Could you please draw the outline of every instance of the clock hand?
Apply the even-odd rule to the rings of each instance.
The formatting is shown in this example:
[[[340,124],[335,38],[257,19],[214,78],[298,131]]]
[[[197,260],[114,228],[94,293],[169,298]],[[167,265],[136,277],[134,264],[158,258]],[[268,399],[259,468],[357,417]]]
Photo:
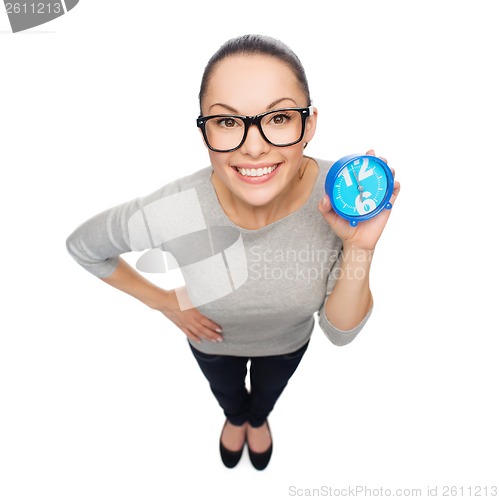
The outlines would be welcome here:
[[[352,171],[356,180],[357,184],[361,202],[363,201],[363,194],[364,188],[360,183],[357,175],[353,167],[352,170]]]

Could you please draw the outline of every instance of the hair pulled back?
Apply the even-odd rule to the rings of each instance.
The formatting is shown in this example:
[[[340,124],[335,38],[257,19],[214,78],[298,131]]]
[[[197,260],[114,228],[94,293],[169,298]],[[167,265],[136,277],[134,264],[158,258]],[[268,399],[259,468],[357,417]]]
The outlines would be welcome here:
[[[209,81],[217,64],[228,57],[238,55],[264,55],[276,58],[284,63],[292,70],[295,75],[300,88],[306,98],[309,106],[311,102],[308,83],[304,69],[298,57],[288,46],[281,41],[268,36],[255,34],[248,34],[227,40],[213,55],[208,62],[203,73],[199,95],[199,103],[201,108],[203,98],[206,94]]]

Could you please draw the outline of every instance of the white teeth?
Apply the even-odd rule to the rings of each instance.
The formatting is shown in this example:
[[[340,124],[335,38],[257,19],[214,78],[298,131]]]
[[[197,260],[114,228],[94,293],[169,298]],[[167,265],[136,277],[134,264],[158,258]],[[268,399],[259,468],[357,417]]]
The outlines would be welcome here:
[[[242,175],[244,176],[255,177],[260,177],[264,175],[267,175],[274,171],[277,167],[277,163],[271,167],[267,167],[255,169],[255,168],[251,169],[243,168],[236,167],[237,171]]]

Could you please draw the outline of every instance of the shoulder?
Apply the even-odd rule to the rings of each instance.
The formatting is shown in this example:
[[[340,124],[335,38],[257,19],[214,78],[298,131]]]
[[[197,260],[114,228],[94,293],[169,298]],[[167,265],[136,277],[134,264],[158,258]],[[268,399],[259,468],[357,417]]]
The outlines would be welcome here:
[[[192,232],[204,229],[206,225],[201,206],[209,194],[211,167],[207,167],[190,174],[176,179],[162,186],[149,194],[137,198],[119,207],[121,226],[126,227],[129,236],[129,247],[136,251],[153,248]]]
[[[179,178],[172,182],[174,185],[181,190],[186,189],[200,187],[204,187],[210,180],[212,170],[212,166],[208,166],[188,175]]]
[[[323,196],[324,192],[325,181],[328,173],[330,169],[334,162],[334,161],[309,156],[309,158],[317,163],[318,167],[318,175],[315,182],[315,195]]]
[[[178,178],[165,184],[152,192],[140,197],[142,207],[169,196],[184,192],[196,192],[197,197],[204,197],[209,186],[212,168],[209,166],[198,170],[193,173]]]
[[[315,157],[309,157],[317,163],[319,170],[319,177],[322,175],[324,178],[327,174],[327,173],[332,165],[333,165],[334,161],[319,158]]]
[[[210,178],[212,170],[211,166],[209,166],[198,170],[192,173],[178,178],[166,184],[157,190],[158,191],[170,192],[170,193],[182,191],[193,188],[205,187],[208,182],[210,182]]]

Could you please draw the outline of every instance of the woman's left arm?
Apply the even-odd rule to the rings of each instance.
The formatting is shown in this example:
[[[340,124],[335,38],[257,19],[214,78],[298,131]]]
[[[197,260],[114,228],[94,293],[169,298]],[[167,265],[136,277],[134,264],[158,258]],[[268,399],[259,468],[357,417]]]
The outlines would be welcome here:
[[[376,245],[390,216],[391,210],[385,210],[373,218],[352,227],[348,221],[338,216],[332,208],[329,198],[326,194],[317,207],[332,229],[343,241],[342,260],[334,288],[325,303],[325,313],[329,322],[339,330],[349,330],[356,327],[365,317],[374,304],[369,284],[370,268]],[[400,183],[395,180],[393,193],[390,202],[393,205],[400,191]],[[374,156],[374,150],[369,150],[366,154]],[[391,173],[395,176],[393,168]]]

